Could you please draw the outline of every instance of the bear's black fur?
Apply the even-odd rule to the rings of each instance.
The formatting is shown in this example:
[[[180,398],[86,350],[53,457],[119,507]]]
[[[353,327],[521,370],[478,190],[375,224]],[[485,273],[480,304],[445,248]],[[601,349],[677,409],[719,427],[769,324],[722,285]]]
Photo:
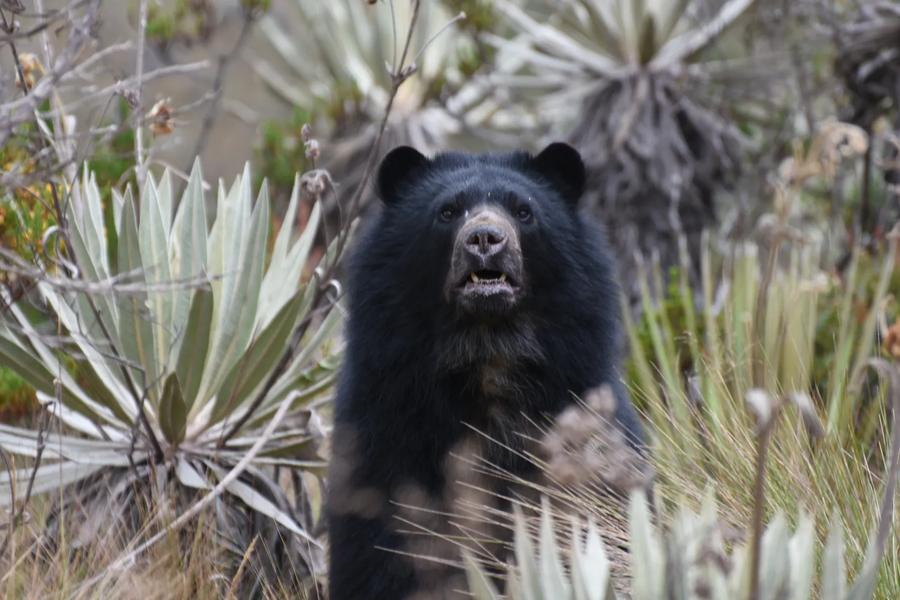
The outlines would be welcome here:
[[[598,227],[576,209],[585,183],[584,165],[575,149],[557,142],[535,157],[523,152],[480,155],[448,153],[428,159],[407,146],[391,151],[381,165],[376,188],[385,206],[362,233],[348,264],[349,321],[346,329],[347,349],[336,400],[334,446],[329,494],[330,600],[404,599],[423,588],[412,562],[401,553],[408,549],[395,513],[399,495],[412,486],[424,495],[441,496],[449,482],[444,465],[450,450],[474,428],[515,447],[515,426],[557,415],[584,392],[606,382],[614,387],[618,400],[616,417],[631,444],[641,445],[641,425],[617,377],[618,301],[610,256]],[[489,458],[500,467],[527,476],[529,465],[498,445]]]

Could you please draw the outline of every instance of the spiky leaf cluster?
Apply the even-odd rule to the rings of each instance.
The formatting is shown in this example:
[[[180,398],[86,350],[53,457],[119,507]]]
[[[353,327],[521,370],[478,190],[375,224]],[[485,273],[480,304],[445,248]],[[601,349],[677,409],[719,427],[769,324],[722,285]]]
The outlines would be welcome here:
[[[150,176],[137,199],[129,192],[112,194],[111,210],[106,211],[95,178],[86,170],[68,202],[66,243],[70,258],[51,274],[36,274],[38,300],[51,318],[37,321],[22,299],[0,314],[0,358],[34,386],[42,406],[55,419],[48,432],[22,427],[0,425],[0,446],[4,451],[42,462],[0,475],[0,504],[22,498],[33,476],[33,496],[66,487],[101,514],[84,517],[88,524],[120,504],[134,502],[133,488],[172,494],[176,505],[219,482],[245,455],[277,410],[288,403],[287,416],[239,477],[226,486],[223,505],[256,514],[250,531],[275,526],[301,539],[309,569],[320,563],[300,480],[300,506],[289,501],[274,480],[273,465],[289,472],[323,467],[317,449],[322,435],[313,401],[328,392],[335,376],[336,348],[329,348],[330,336],[340,322],[340,311],[316,308],[318,282],[302,280],[322,210],[316,204],[304,232],[295,240],[293,230],[301,194],[297,185],[282,226],[269,251],[269,199],[264,185],[254,204],[248,168],[229,188],[219,182],[215,217],[209,226],[201,170],[197,163],[178,203],[168,171],[157,182]],[[275,371],[297,331],[306,331],[297,350],[279,371]],[[11,301],[7,290],[0,289],[5,302]]]
[[[714,222],[714,193],[733,180],[739,171],[741,138],[736,127],[715,109],[708,83],[716,63],[704,54],[750,6],[753,0],[734,0],[718,4],[715,12],[706,11],[706,3],[677,0],[622,2],[615,0],[579,0],[563,3],[538,1],[523,3],[498,0],[497,9],[515,31],[511,36],[492,38],[498,50],[498,72],[492,80],[512,98],[531,104],[553,136],[567,137],[581,150],[590,171],[587,202],[602,216],[622,257],[629,257],[636,251],[659,250],[663,256],[675,257],[677,233],[686,232],[692,242],[700,230]]]

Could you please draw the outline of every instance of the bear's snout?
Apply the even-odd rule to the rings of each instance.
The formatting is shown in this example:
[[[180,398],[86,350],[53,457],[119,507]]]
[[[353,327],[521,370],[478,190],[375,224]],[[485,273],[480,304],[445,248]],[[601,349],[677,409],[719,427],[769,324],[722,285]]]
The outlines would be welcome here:
[[[507,242],[507,236],[500,228],[493,225],[479,225],[466,235],[465,242],[465,247],[468,252],[479,258],[485,258],[501,253],[506,246]]]
[[[468,215],[455,236],[451,263],[445,288],[447,299],[469,313],[495,314],[510,310],[518,303],[524,280],[522,253],[517,229],[503,210],[495,207],[485,206]]]

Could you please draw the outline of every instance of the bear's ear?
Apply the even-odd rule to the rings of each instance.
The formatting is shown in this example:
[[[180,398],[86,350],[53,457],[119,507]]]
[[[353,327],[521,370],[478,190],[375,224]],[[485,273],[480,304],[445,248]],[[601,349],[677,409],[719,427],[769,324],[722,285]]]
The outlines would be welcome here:
[[[377,192],[382,201],[386,204],[390,204],[396,200],[397,190],[405,184],[416,171],[424,168],[429,162],[427,158],[414,148],[407,146],[401,146],[391,150],[382,160],[377,177]]]
[[[572,206],[576,206],[584,191],[586,180],[586,173],[584,164],[578,151],[567,143],[555,142],[550,144],[531,160],[531,167],[556,186],[563,198]]]

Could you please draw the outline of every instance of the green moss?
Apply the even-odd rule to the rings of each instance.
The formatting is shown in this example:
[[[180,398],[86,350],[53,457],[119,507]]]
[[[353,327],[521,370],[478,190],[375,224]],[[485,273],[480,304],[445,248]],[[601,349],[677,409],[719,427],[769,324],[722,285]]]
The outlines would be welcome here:
[[[157,43],[165,43],[172,39],[175,29],[175,22],[172,17],[163,15],[152,17],[148,17],[146,32],[146,36],[151,40]]]
[[[127,183],[122,177],[134,167],[134,143],[135,135],[133,129],[125,128],[117,133],[105,144],[99,145],[88,161],[89,169],[95,174],[99,186],[106,199],[109,195],[111,187]],[[119,114],[118,123],[127,123],[131,111],[129,105],[121,98],[118,107]],[[133,182],[133,176],[128,180]]]
[[[494,9],[493,4],[490,0],[444,0],[444,4],[450,9],[455,12],[464,12],[466,16],[465,20],[461,23],[461,27],[477,32],[492,32],[496,31],[498,22]]]
[[[256,186],[260,185],[264,178],[268,182],[270,193],[275,197],[285,198],[290,194],[296,173],[308,170],[312,165],[305,155],[305,150],[301,134],[303,125],[311,120],[310,113],[298,107],[287,122],[273,121],[265,122],[262,128],[261,142],[255,152],[258,164]]]
[[[205,41],[210,37],[215,19],[215,2],[197,2],[193,0],[176,0],[164,3],[151,3],[148,7],[146,35],[149,42],[164,48],[168,47],[175,43],[190,45],[198,41]],[[132,7],[133,14],[137,14],[134,6]]]
[[[34,389],[13,371],[5,367],[0,367],[0,422],[10,422],[22,417],[36,409],[37,405]]]

